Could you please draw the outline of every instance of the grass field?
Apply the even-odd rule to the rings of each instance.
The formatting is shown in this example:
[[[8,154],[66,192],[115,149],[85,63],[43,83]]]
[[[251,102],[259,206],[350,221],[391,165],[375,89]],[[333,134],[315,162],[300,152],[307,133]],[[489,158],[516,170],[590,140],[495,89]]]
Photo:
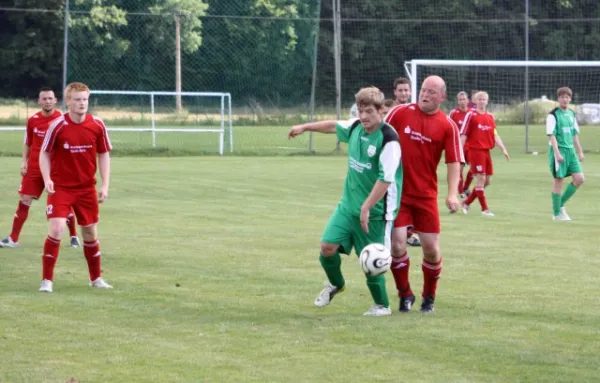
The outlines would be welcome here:
[[[152,149],[152,136],[150,132],[110,132],[110,137],[115,149],[115,155],[156,155],[160,156],[214,154],[218,154],[218,135],[214,133],[157,133],[156,139],[157,147]],[[280,156],[309,154],[309,135],[305,134],[294,140],[287,140],[287,132],[290,126],[233,126],[233,153],[229,152],[228,138],[225,139],[225,155],[280,155]],[[515,125],[505,125],[498,128],[499,132],[511,153],[523,153],[525,149],[525,127]],[[21,155],[23,143],[23,132],[17,131],[0,131],[0,155]],[[583,126],[582,131],[582,141],[585,151],[600,153],[600,126]],[[334,135],[313,134],[313,153],[325,155],[334,153],[336,146],[336,139]],[[544,126],[534,126],[530,129],[529,138],[529,152],[546,152],[548,147]],[[172,128],[182,128],[180,125]],[[167,125],[160,128],[169,128]]]
[[[105,279],[116,287],[111,291],[92,290],[87,285],[87,269],[81,251],[63,247],[55,275],[55,293],[39,294],[40,254],[46,230],[43,203],[35,203],[20,241],[20,249],[0,249],[0,382],[64,382],[73,377],[80,382],[587,382],[599,381],[600,339],[598,295],[600,193],[600,156],[589,155],[585,164],[587,182],[568,205],[573,222],[553,222],[550,218],[550,183],[545,156],[516,155],[509,164],[494,154],[496,175],[487,195],[496,218],[481,217],[476,206],[469,215],[450,215],[442,208],[444,270],[433,315],[416,313],[377,318],[361,316],[372,304],[355,256],[344,258],[343,268],[349,288],[323,310],[312,305],[325,277],[317,260],[320,235],[340,196],[345,170],[344,157],[246,157],[114,158],[110,200],[102,206],[100,231]],[[8,231],[16,204],[19,158],[0,157],[0,232]],[[422,282],[419,249],[413,249],[412,285],[419,291]],[[390,299],[396,309],[392,280],[388,278]]]

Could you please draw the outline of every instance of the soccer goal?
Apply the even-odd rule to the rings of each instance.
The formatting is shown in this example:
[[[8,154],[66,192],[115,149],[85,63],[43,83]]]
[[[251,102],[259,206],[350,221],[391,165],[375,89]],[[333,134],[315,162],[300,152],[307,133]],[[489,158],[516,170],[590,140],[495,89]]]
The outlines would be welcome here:
[[[233,153],[232,109],[230,93],[212,92],[133,91],[92,90],[90,100],[90,111],[105,120],[112,141],[119,141],[117,145],[143,149],[149,146],[154,149],[165,148],[190,152],[214,152],[216,148],[219,154],[223,155],[226,148]],[[209,138],[199,133],[217,134],[217,140]],[[179,108],[176,100],[179,95],[181,102]],[[117,136],[111,133],[117,131]],[[149,139],[144,138],[145,134]]]
[[[600,125],[592,114],[600,113],[600,61],[512,61],[415,59],[405,63],[405,70],[412,83],[412,101],[416,103],[420,83],[429,75],[440,75],[446,81],[448,100],[444,106],[446,113],[455,106],[456,94],[461,91],[466,91],[469,95],[476,90],[486,90],[490,97],[489,109],[495,116],[503,138],[513,150],[524,147],[526,152],[547,152],[548,143],[544,128],[545,118],[552,109],[557,106],[556,91],[559,87],[568,86],[573,90],[572,106],[582,129],[582,139],[585,148],[594,151],[600,150]]]

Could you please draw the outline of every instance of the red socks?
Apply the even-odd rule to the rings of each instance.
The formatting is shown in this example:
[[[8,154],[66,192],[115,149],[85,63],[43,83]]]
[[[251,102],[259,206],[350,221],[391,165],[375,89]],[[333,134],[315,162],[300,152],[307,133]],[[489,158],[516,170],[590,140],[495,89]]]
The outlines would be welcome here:
[[[481,206],[482,211],[484,211],[488,210],[488,207],[485,195],[485,191],[484,188],[476,188],[474,194],[476,194]]]
[[[472,174],[470,169],[469,169],[466,176],[463,187],[463,191],[466,190],[468,190],[473,179],[473,174]]]
[[[84,254],[88,264],[88,268],[90,277],[90,281],[94,281],[101,276],[101,254],[99,248],[99,241],[98,240],[94,241],[84,241]]]
[[[12,230],[10,234],[10,238],[14,243],[18,242],[21,230],[24,224],[27,219],[30,206],[23,203],[23,202],[19,201],[18,207],[15,213],[13,221]]]
[[[436,263],[431,263],[424,259],[423,258],[422,267],[424,281],[422,297],[427,298],[435,298],[438,280],[439,280],[442,269],[442,260]]]
[[[42,261],[43,270],[42,273],[42,279],[44,279],[52,281],[54,268],[59,254],[60,244],[60,239],[56,239],[48,236],[44,244],[43,250]]]
[[[406,251],[400,258],[394,257],[392,260],[391,270],[394,278],[399,297],[408,297],[413,295],[410,286],[409,279],[409,275],[410,259]]]
[[[67,218],[67,225],[69,232],[70,237],[74,237],[77,236],[77,232],[76,227],[75,217],[73,213],[70,213]]]

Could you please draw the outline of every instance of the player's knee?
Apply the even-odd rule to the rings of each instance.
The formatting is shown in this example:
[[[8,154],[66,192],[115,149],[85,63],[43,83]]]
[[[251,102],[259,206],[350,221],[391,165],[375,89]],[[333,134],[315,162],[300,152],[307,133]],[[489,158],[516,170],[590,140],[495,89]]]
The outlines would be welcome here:
[[[320,248],[321,254],[325,257],[331,256],[335,255],[339,247],[339,245],[328,243],[321,243],[321,250]]]
[[[491,177],[489,176],[488,175],[485,179],[484,187],[486,187],[490,185],[491,183]]]
[[[583,173],[580,173],[573,176],[573,183],[576,187],[580,187],[584,182],[584,177]]]
[[[66,222],[66,220],[62,219],[58,218],[60,219],[50,219],[49,229],[48,234],[50,237],[58,239],[62,238],[63,234],[65,230]]]
[[[394,238],[392,241],[392,255],[396,257],[399,257],[403,255],[406,251],[407,247],[406,242],[406,238],[402,239],[403,238]]]
[[[33,197],[28,195],[21,195],[20,200],[24,205],[31,205],[33,201]]]
[[[81,232],[83,240],[87,242],[91,242],[96,240],[97,238],[97,227],[95,224],[89,226],[81,227]]]

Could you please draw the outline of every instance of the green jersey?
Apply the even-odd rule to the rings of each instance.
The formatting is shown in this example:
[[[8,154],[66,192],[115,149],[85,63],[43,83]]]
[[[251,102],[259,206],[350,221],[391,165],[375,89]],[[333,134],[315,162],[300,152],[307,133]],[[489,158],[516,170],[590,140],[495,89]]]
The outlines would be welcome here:
[[[336,124],[336,133],[339,140],[348,143],[348,170],[345,182],[342,198],[339,205],[340,209],[353,216],[360,216],[361,207],[371,192],[376,182],[380,181],[390,184],[385,196],[370,210],[370,220],[394,220],[398,212],[402,186],[402,168],[400,164],[401,154],[398,133],[389,125],[384,123],[372,133],[367,133],[358,119],[352,119],[348,121],[341,121]]]
[[[560,108],[556,108],[551,111],[546,120],[546,134],[555,136],[559,148],[573,148],[573,137],[579,133],[579,127],[576,120],[575,114],[571,109],[563,110]]]

